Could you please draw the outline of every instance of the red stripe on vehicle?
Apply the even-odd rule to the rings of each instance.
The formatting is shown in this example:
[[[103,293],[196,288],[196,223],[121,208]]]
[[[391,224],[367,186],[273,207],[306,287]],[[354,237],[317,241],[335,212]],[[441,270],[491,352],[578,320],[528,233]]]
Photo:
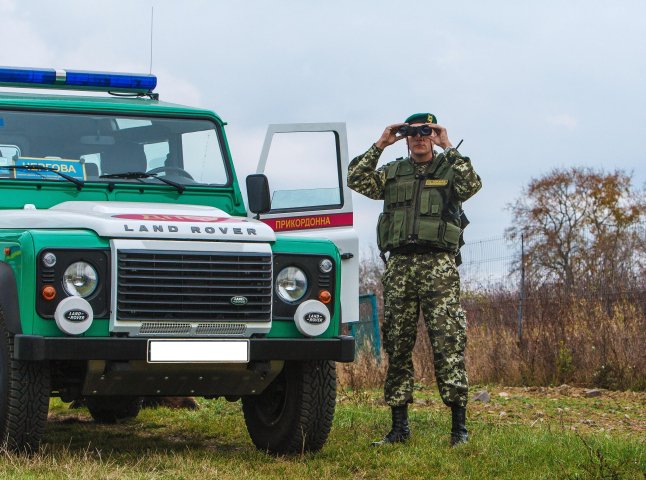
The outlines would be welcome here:
[[[275,231],[301,230],[353,226],[353,212],[349,213],[329,214],[292,217],[275,218],[269,219],[262,219],[262,221],[271,227]]]
[[[116,218],[137,220],[158,221],[189,222],[207,222],[211,223],[230,222],[246,222],[246,219],[225,217],[204,216],[192,215],[155,214],[117,214],[112,217]]]

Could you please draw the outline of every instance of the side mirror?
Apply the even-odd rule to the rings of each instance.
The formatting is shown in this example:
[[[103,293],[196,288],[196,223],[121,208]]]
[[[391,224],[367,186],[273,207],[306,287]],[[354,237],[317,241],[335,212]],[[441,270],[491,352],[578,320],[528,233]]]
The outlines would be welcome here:
[[[253,174],[246,177],[246,182],[248,201],[248,206],[250,211],[257,214],[265,213],[271,210],[271,203],[269,187],[267,177],[263,174]]]

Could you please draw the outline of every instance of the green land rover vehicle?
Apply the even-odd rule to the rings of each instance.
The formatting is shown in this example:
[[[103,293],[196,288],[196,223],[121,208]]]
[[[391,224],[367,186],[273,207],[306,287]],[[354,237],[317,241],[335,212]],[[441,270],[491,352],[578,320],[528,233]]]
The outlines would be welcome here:
[[[278,181],[289,187],[274,192],[264,173],[247,176],[248,214],[238,185],[221,118],[211,111],[160,102],[155,90],[155,76],[45,69],[0,68],[0,86],[51,89],[46,94],[23,90],[0,91],[0,429],[3,444],[14,450],[35,450],[45,431],[50,396],[67,401],[82,399],[96,422],[112,422],[137,416],[144,396],[200,396],[240,401],[251,440],[260,449],[277,454],[319,450],[326,441],[334,415],[336,383],[335,363],[354,360],[354,338],[341,334],[341,322],[354,321],[358,315],[357,237],[352,230],[352,206],[345,182],[347,141],[343,124],[270,125],[258,170],[263,173],[271,162]],[[283,155],[269,156],[273,138],[292,132],[300,139],[321,134],[330,145],[323,161],[311,150],[314,166],[302,158],[288,166]],[[284,155],[300,151],[283,145]],[[74,89],[103,92],[73,94]]]

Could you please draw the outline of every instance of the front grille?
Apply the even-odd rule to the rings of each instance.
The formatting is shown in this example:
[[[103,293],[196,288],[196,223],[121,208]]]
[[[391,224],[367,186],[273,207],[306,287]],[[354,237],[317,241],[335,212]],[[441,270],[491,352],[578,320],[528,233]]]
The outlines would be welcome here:
[[[268,322],[271,318],[272,284],[272,259],[270,254],[256,253],[154,251],[150,250],[117,250],[117,319],[126,321],[231,322]]]
[[[192,333],[193,327],[191,323],[163,322],[145,322],[141,324],[138,334],[143,335],[188,335]],[[246,331],[246,325],[241,323],[198,323],[195,328],[194,334],[203,336],[206,335],[244,335]]]
[[[216,323],[212,324],[200,324],[197,326],[196,333],[198,335],[241,335],[245,334],[246,330],[246,325],[237,323]]]
[[[176,335],[187,334],[191,331],[191,324],[187,323],[167,323],[169,322],[158,323],[146,322],[141,325],[139,332],[141,334],[172,334]]]

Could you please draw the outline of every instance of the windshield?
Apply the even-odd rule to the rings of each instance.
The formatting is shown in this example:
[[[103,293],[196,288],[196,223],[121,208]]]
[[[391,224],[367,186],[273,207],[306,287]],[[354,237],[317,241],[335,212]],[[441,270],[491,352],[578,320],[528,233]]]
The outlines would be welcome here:
[[[6,178],[30,180],[65,181],[63,177],[45,169],[24,168],[34,164],[53,169],[80,180],[94,182],[135,182],[160,183],[156,176],[184,185],[226,185],[229,179],[216,124],[210,121],[180,118],[132,117],[111,115],[0,111],[0,168],[0,178]],[[121,175],[135,172],[151,173],[150,177],[144,178]]]

